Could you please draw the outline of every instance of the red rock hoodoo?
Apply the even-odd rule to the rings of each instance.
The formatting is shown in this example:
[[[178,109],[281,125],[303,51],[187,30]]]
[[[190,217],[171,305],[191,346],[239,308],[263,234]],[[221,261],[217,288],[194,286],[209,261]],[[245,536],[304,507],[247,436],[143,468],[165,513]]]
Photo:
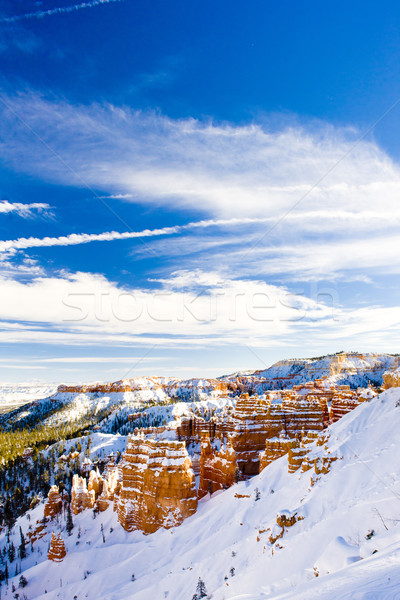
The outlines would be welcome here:
[[[66,551],[64,542],[60,534],[55,534],[53,531],[50,546],[48,553],[48,559],[57,562],[62,562],[66,555]]]
[[[49,490],[47,499],[44,506],[44,517],[52,519],[62,510],[63,502],[61,495],[59,491],[59,486],[53,485]]]
[[[119,465],[120,487],[114,506],[118,513],[118,519],[124,528],[128,531],[139,529],[146,533],[151,533],[162,527],[168,528],[178,525],[187,517],[193,514],[197,508],[197,497],[195,485],[195,479],[190,460],[184,442],[150,439],[146,439],[141,436],[129,436],[126,450]]]
[[[74,514],[78,514],[88,508],[93,508],[95,503],[96,495],[95,491],[92,487],[89,491],[87,488],[86,479],[75,474],[72,481],[71,500],[71,507]]]
[[[200,470],[200,476],[198,493],[198,497],[202,498],[208,493],[212,493],[220,489],[224,489],[233,485],[237,468],[236,455],[229,438],[226,444],[221,447],[219,451],[214,452],[208,434],[204,434],[201,443]]]

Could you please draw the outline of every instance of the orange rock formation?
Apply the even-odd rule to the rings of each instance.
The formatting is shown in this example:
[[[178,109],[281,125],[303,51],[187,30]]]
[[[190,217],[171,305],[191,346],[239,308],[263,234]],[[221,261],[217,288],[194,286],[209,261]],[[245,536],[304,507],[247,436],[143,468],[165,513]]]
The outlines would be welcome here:
[[[63,500],[59,491],[59,486],[53,485],[49,490],[47,499],[44,506],[44,517],[49,517],[47,518],[53,519],[57,514],[61,512],[63,504]]]
[[[269,537],[270,544],[273,544],[280,538],[284,535],[286,529],[293,526],[297,522],[304,519],[304,517],[296,513],[298,512],[291,513],[288,511],[283,511],[282,513],[277,515],[276,524],[273,529]]]
[[[235,478],[235,473],[237,468],[236,455],[229,439],[226,444],[221,447],[220,451],[214,453],[208,434],[203,434],[201,445],[200,468],[200,476],[198,494],[199,499],[208,493],[212,493],[220,489],[224,489],[233,485]]]
[[[194,474],[191,466],[191,462],[183,442],[149,439],[145,439],[141,436],[129,436],[126,450],[119,465],[120,481],[120,486],[114,505],[118,513],[118,519],[124,528],[128,531],[139,529],[146,533],[152,533],[161,527],[168,528],[178,525],[187,517],[193,514],[197,507],[197,498]]]
[[[95,491],[93,488],[89,491],[87,488],[86,479],[75,474],[72,481],[71,500],[71,507],[74,514],[78,514],[88,508],[93,508],[95,503],[96,495]]]
[[[97,505],[100,511],[102,512],[107,509],[109,505],[114,499],[114,495],[119,483],[118,474],[118,468],[113,459],[113,457],[108,464],[103,474],[102,479],[102,491],[97,501]]]
[[[66,555],[66,551],[64,542],[60,534],[55,534],[53,531],[50,546],[48,553],[48,559],[57,562],[62,562]]]
[[[400,369],[396,369],[395,371],[389,371],[384,373],[383,376],[384,385],[384,389],[388,389],[392,387],[400,387]]]

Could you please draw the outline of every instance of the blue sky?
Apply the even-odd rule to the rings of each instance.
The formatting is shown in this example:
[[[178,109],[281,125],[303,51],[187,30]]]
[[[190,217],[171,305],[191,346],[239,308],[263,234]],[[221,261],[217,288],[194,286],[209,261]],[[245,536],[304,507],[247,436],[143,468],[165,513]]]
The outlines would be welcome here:
[[[400,127],[400,6],[394,2],[225,2],[138,2],[131,0],[16,2],[0,4],[0,288],[0,381],[49,380],[53,381],[112,380],[144,374],[214,376],[237,370],[262,368],[281,358],[318,355],[343,350],[398,352],[400,337],[399,317]]]

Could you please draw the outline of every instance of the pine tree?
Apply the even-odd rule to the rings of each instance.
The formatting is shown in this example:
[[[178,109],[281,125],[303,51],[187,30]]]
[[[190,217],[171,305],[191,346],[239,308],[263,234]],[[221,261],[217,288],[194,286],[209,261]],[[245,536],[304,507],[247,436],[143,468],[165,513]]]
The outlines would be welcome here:
[[[15,557],[15,548],[13,542],[11,542],[8,548],[8,557],[11,564],[14,561]]]
[[[21,527],[20,528],[20,534],[21,542],[19,548],[19,555],[21,560],[25,558],[26,558],[26,544],[25,540]]]
[[[71,535],[72,531],[72,530],[74,526],[72,518],[71,508],[70,503],[68,503],[67,510],[66,525],[66,529],[68,533],[69,537]]]
[[[207,598],[206,586],[205,585],[204,581],[199,577],[196,589],[196,596],[198,600],[202,599],[203,598]]]
[[[4,509],[4,520],[9,530],[11,529],[15,521],[15,517],[14,516],[12,507],[11,502],[9,498],[7,498]],[[9,538],[9,534],[8,532],[8,536]]]

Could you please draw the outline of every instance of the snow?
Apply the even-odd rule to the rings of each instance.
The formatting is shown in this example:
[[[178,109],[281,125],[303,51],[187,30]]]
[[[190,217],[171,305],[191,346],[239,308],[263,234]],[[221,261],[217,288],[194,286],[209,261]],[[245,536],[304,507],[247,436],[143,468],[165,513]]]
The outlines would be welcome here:
[[[381,385],[383,380],[383,373],[388,370],[393,370],[399,366],[399,357],[387,354],[359,354],[354,352],[326,356],[313,359],[292,359],[279,361],[267,369],[260,371],[256,371],[252,374],[242,378],[251,381],[259,393],[266,389],[280,389],[312,381],[316,379],[325,378],[324,386],[347,384],[354,388],[367,386],[370,381],[375,384]],[[227,380],[235,379],[235,376],[228,376]]]
[[[392,388],[362,404],[329,428],[330,436],[327,443],[331,453],[342,458],[333,463],[329,473],[319,477],[314,486],[309,485],[312,472],[288,474],[286,456],[270,465],[259,475],[199,503],[198,512],[178,527],[145,536],[140,532],[127,533],[120,526],[111,507],[94,519],[91,510],[74,517],[74,528],[70,537],[62,531],[68,554],[62,564],[49,563],[46,558],[51,531],[66,527],[63,518],[50,524],[46,537],[36,544],[34,552],[22,561],[22,570],[29,583],[24,591],[31,600],[81,599],[124,600],[190,600],[195,592],[198,578],[202,578],[212,600],[240,600],[282,599],[313,600],[396,598],[400,591],[400,464],[398,458],[400,419],[400,388]],[[305,517],[287,530],[273,546],[268,541],[269,532],[264,530],[276,528],[276,516],[285,512]],[[113,448],[117,437],[94,434],[92,439],[97,448]],[[29,525],[28,516],[23,516],[14,527],[14,543],[18,544],[20,523],[25,533]],[[30,512],[32,525],[42,515],[42,505]],[[315,445],[312,450],[315,457],[323,450]],[[0,537],[0,546],[5,545],[3,533]],[[102,541],[101,524],[107,541]],[[261,499],[256,501],[256,487]]]
[[[13,407],[39,399],[45,398],[56,392],[57,388],[57,384],[49,384],[38,382],[28,382],[19,384],[11,383],[4,383],[0,384],[0,409]]]

